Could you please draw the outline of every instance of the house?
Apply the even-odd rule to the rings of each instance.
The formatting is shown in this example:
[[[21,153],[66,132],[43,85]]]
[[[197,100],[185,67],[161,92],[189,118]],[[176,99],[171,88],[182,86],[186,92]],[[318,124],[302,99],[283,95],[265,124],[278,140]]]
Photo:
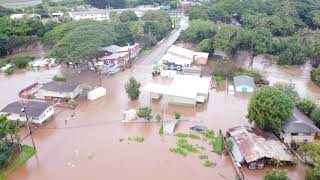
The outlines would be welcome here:
[[[80,83],[72,82],[61,82],[54,81],[47,83],[43,84],[39,91],[39,95],[40,93],[44,98],[45,99],[51,101],[51,100],[60,99],[66,100],[73,99],[80,95],[82,93],[82,89]]]
[[[248,164],[249,169],[261,169],[267,164],[272,164],[273,161],[279,161],[285,164],[289,164],[293,162],[293,157],[289,150],[286,147],[273,133],[264,131],[260,129],[255,127],[242,126],[238,126],[227,130],[227,138],[231,138],[233,145],[231,152],[235,160],[239,165],[244,163]]]
[[[256,86],[255,85],[254,79],[248,76],[244,75],[238,75],[240,76],[236,76],[232,79],[234,80],[235,91],[238,92],[245,93],[249,93],[253,92]]]
[[[204,103],[208,100],[211,82],[211,77],[203,77],[192,75],[177,75],[173,80],[170,85],[164,85],[151,83],[145,86],[143,90],[150,93],[150,97],[156,99],[160,98],[162,95],[166,95],[168,99],[169,104],[195,107],[198,103]]]
[[[193,63],[202,65],[207,64],[207,60],[208,60],[209,53],[199,52],[197,52],[184,48],[174,45],[172,45],[168,50],[167,52],[170,54],[183,58],[185,58],[191,60],[192,60]]]
[[[293,112],[293,115],[285,121],[282,127],[282,131],[280,134],[280,136],[284,142],[290,145],[293,143],[297,143],[297,144],[301,143],[305,143],[314,141],[316,136],[317,136],[320,131],[320,129],[315,125],[313,121],[309,119],[306,115],[296,108],[295,108]]]
[[[23,105],[21,102],[17,101],[9,104],[0,111],[1,116],[2,115],[7,115],[8,120],[19,120],[23,122],[27,121],[25,113],[28,117],[30,122],[38,124],[41,124],[50,118],[54,115],[54,109],[52,105],[50,103],[42,101],[29,101]],[[22,111],[24,110],[25,112]]]
[[[102,56],[103,57],[97,58],[105,64],[110,65],[125,66],[130,65],[131,62],[132,64],[132,60],[134,60],[139,53],[140,52],[140,48],[139,43],[134,43],[136,44],[125,46],[126,47],[121,47],[114,45],[103,48],[102,47],[101,53],[102,51]]]

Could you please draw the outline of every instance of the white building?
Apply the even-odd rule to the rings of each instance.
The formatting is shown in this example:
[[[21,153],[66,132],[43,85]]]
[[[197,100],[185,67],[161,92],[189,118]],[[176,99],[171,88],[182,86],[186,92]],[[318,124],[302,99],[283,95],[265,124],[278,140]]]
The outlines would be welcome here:
[[[98,10],[98,9],[86,11],[78,12],[68,12],[69,16],[75,20],[87,19],[91,19],[99,21],[106,20],[110,20],[111,13],[121,13],[127,11],[133,11],[138,17],[142,17],[146,11],[159,10],[161,9],[158,7],[153,7],[155,8],[150,7],[146,7],[144,8],[136,8],[120,9],[116,9]]]
[[[203,77],[192,75],[177,75],[173,80],[170,85],[164,85],[151,83],[145,86],[143,90],[150,93],[150,97],[156,99],[160,98],[162,95],[166,95],[168,99],[168,103],[170,104],[187,106],[191,106],[195,107],[199,103],[203,103],[207,101],[209,96],[210,89],[211,79],[210,77]]]
[[[198,64],[203,64],[201,65],[207,64],[207,60],[208,60],[209,53],[201,52],[197,52],[181,47],[174,45],[173,45],[168,49],[167,53],[170,54],[177,56],[181,58],[183,58],[191,60],[193,63]]]
[[[0,111],[0,115],[7,115],[8,120],[18,120],[24,122],[27,120],[25,114],[27,114],[29,121],[30,122],[38,124],[42,124],[42,123],[50,118],[54,115],[54,109],[52,105],[50,103],[41,101],[30,101],[24,104],[24,107],[21,102],[17,101],[7,105],[7,106]]]

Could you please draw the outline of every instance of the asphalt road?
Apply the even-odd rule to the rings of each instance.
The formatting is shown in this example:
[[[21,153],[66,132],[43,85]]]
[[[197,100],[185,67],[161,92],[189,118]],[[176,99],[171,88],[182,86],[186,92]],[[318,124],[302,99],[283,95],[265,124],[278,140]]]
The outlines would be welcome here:
[[[186,29],[187,25],[187,23],[185,19],[181,19],[179,29],[177,29],[173,31],[166,37],[161,41],[152,49],[151,53],[145,55],[140,57],[138,61],[139,61],[138,65],[152,65],[160,59],[166,52],[170,47],[178,38],[182,30]]]

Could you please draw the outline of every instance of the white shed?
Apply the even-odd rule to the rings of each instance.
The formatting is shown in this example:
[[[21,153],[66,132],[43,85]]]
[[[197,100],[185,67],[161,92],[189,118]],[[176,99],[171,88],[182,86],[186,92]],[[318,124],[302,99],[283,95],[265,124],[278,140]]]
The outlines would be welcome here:
[[[106,95],[106,89],[102,87],[99,87],[91,91],[89,91],[87,96],[89,100],[94,100]]]
[[[240,76],[236,76],[232,79],[234,79],[234,83],[236,92],[246,93],[250,93],[253,92],[256,86],[255,85],[254,79],[248,76],[244,75],[238,75]]]

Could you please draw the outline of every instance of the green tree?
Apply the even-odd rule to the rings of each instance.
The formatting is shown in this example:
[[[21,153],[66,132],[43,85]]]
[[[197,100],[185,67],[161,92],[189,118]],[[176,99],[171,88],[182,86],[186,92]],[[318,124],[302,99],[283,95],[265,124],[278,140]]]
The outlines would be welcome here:
[[[139,19],[135,13],[136,12],[134,12],[130,10],[129,11],[125,11],[121,13],[119,17],[121,22],[136,21]]]
[[[312,119],[319,128],[320,126],[320,108],[318,107],[317,107],[313,109],[310,115],[311,121]]]
[[[140,88],[141,84],[134,78],[132,76],[126,84],[125,83],[125,88],[127,93],[130,100],[135,100],[139,98],[140,92]]]
[[[239,32],[241,28],[236,26],[223,24],[217,24],[217,34],[214,36],[213,41],[214,42],[213,45],[214,48],[219,48],[226,52],[226,53],[230,55],[234,55],[235,54],[239,47],[239,42],[237,37]]]
[[[268,171],[264,178],[264,180],[289,180],[288,174],[287,170],[277,170],[273,169],[273,170]]]
[[[295,86],[291,83],[278,83],[274,85],[274,87],[285,93],[292,101],[293,103],[294,101],[294,104],[298,103],[298,102],[300,99],[300,97],[298,93],[295,89]]]
[[[316,104],[310,99],[308,98],[304,98],[302,99],[297,103],[297,107],[305,114],[308,116],[310,116],[311,112],[316,108]]]
[[[288,118],[292,115],[294,104],[293,100],[286,94],[282,91],[275,87],[265,87],[255,92],[251,98],[250,103],[248,109],[248,113],[247,117],[250,123],[255,123],[259,127],[263,129],[270,130],[276,132],[280,132],[282,128],[282,123]]]
[[[310,72],[311,80],[317,84],[319,87],[320,83],[320,67],[314,69]]]
[[[203,40],[198,44],[197,49],[198,51],[210,53],[208,54],[211,55],[214,53],[213,45],[213,43],[212,39],[208,38]]]
[[[137,112],[138,117],[143,118],[146,120],[150,121],[152,118],[151,114],[152,110],[151,108],[147,107],[142,107],[144,108],[139,108],[138,113]]]

